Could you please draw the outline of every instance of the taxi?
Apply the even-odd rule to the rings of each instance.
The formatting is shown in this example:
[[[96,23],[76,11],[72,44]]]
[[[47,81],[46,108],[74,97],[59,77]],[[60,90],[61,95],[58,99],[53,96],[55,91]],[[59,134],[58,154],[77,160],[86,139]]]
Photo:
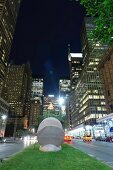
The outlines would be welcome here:
[[[90,135],[84,135],[83,137],[83,141],[92,141],[92,136]]]
[[[64,141],[70,141],[74,138],[72,136],[66,135],[64,137]]]

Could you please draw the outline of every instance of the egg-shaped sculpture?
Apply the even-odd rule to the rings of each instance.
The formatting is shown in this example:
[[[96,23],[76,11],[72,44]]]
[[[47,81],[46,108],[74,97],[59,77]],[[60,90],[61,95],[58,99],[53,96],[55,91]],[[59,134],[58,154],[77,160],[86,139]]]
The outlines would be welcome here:
[[[61,147],[60,146],[64,141],[64,131],[62,125],[59,120],[53,117],[49,117],[45,119],[40,123],[37,133],[37,137],[38,141],[41,146],[42,147],[47,145],[51,146],[49,145],[53,145],[57,147]]]

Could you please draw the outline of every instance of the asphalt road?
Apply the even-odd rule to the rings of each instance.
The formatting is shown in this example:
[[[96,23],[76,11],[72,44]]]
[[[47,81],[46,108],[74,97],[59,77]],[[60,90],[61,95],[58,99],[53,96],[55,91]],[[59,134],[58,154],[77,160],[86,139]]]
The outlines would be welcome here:
[[[26,147],[30,145],[30,143],[26,142],[18,141],[15,143],[0,143],[0,159],[6,159],[16,153],[21,151]]]
[[[72,141],[72,145],[76,148],[77,148],[82,151],[93,157],[96,157],[96,159],[100,160],[105,163],[106,163],[111,166],[113,166],[113,141],[112,143],[99,141],[85,142],[84,142],[81,140],[76,140],[76,139]]]
[[[95,141],[89,142],[84,142],[81,140],[76,139],[71,142],[71,144],[72,146],[86,153],[91,156],[96,158],[96,159],[100,160],[105,163],[106,163],[111,166],[113,167],[113,141],[112,143],[106,142]],[[0,159],[6,159],[18,152],[22,151],[25,147],[29,146],[32,143],[26,142],[28,141],[25,142],[19,141],[15,143],[0,143]]]

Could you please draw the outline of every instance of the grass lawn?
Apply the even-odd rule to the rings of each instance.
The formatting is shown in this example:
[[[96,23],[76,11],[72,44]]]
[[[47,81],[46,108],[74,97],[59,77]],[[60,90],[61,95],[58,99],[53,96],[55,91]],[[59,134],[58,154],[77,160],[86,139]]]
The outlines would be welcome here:
[[[7,160],[2,163],[0,163],[0,170],[113,170],[113,168],[111,168],[97,160],[78,150],[66,144],[63,144],[62,149],[61,151],[57,152],[42,152],[38,150],[39,146],[37,145],[34,149],[34,146],[31,146],[28,148]]]

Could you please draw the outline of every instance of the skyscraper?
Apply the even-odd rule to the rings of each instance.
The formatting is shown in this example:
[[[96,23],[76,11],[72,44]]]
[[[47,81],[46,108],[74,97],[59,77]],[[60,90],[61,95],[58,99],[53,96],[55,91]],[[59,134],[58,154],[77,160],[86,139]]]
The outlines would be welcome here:
[[[74,89],[79,79],[80,74],[82,70],[82,66],[83,60],[82,53],[69,53],[68,57],[70,70],[70,74],[71,86],[71,90],[75,90]]]
[[[20,4],[20,0],[0,0],[0,96],[1,94],[2,88],[5,75],[8,62],[11,46],[16,23],[18,13]]]
[[[68,96],[70,92],[70,80],[68,79],[60,79],[59,82],[59,96],[64,97]]]
[[[32,78],[32,91],[31,95],[33,96],[30,96],[34,99],[38,98],[36,97],[41,97],[42,99],[43,93],[43,79],[41,78]]]
[[[98,67],[102,80],[104,88],[104,92],[106,101],[106,106],[108,114],[113,113],[113,46],[111,46],[106,52],[103,56],[100,62],[99,63]]]
[[[105,105],[105,101],[102,84],[97,67],[102,55],[105,51],[107,49],[107,45],[103,45],[98,42],[98,37],[96,43],[92,38],[91,40],[90,34],[93,29],[95,29],[94,18],[88,17],[84,19],[84,21],[81,35],[81,39],[83,58],[83,69],[78,81],[77,85],[75,86],[75,90],[73,96],[73,103],[71,103],[71,110],[72,116],[71,114],[72,120],[72,124],[74,127],[81,124],[87,125],[85,124],[94,124],[97,118],[99,118],[107,114],[106,111]]]
[[[29,126],[32,130],[33,127],[36,131],[36,128],[38,124],[38,119],[39,115],[43,114],[42,113],[42,109],[43,95],[43,79],[41,78],[36,77],[34,78],[33,76],[32,80],[31,95],[31,104],[30,113]]]
[[[18,117],[17,126],[23,126],[23,120],[25,116],[29,117],[30,111],[30,106],[31,88],[31,71],[29,63],[21,65],[13,65],[9,64],[8,67],[5,80],[4,86],[2,92],[2,98],[4,98],[10,105],[10,118],[13,118]]]

